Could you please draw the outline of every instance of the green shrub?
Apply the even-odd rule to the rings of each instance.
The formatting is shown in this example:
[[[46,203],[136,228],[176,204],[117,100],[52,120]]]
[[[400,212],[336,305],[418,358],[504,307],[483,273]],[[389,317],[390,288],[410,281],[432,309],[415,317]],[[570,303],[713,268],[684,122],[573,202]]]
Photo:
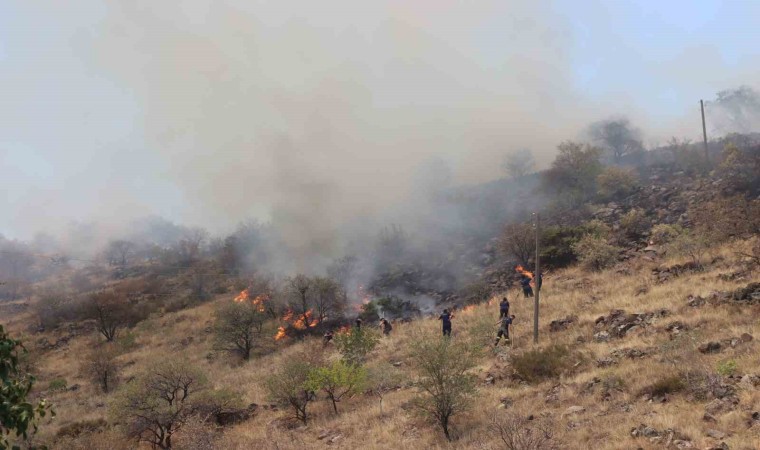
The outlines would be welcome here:
[[[61,391],[66,390],[67,386],[67,381],[63,378],[57,378],[50,381],[48,386],[48,390],[53,391]]]
[[[737,364],[735,360],[728,360],[718,364],[717,369],[718,374],[722,376],[728,376],[736,374],[738,369]]]
[[[512,359],[512,364],[516,374],[521,379],[532,383],[541,381],[545,379],[555,378],[572,367],[571,355],[567,347],[563,345],[552,345],[548,347],[540,349],[532,349],[522,353],[514,355]]]
[[[137,341],[137,334],[131,331],[127,331],[129,332],[123,334],[117,338],[117,343],[122,351],[127,352],[135,349],[137,346],[136,339]]]
[[[628,238],[639,239],[644,236],[649,228],[649,223],[643,210],[639,209],[632,209],[621,218],[620,225],[622,230]]]
[[[619,199],[629,195],[638,187],[638,178],[635,172],[629,169],[614,166],[605,168],[597,177],[598,193],[599,197],[603,200],[610,200]]]
[[[378,334],[373,330],[364,327],[359,329],[353,328],[336,334],[334,338],[335,345],[341,354],[344,361],[349,364],[362,365],[365,361],[367,356],[375,347],[379,340]]]
[[[710,244],[709,239],[701,233],[696,233],[684,232],[671,241],[666,247],[668,254],[679,256],[689,257],[696,266],[702,267],[702,260]]]
[[[577,242],[572,247],[578,259],[586,268],[596,271],[600,271],[611,266],[617,262],[620,250],[620,248],[610,244],[604,238],[591,235],[586,235]]]
[[[654,397],[657,396],[662,396],[679,392],[685,390],[688,386],[680,374],[672,374],[660,378],[650,385],[643,389],[642,393],[650,395]]]
[[[676,238],[684,232],[683,228],[679,225],[661,224],[655,224],[650,231],[650,239],[653,244],[661,245],[670,243]]]

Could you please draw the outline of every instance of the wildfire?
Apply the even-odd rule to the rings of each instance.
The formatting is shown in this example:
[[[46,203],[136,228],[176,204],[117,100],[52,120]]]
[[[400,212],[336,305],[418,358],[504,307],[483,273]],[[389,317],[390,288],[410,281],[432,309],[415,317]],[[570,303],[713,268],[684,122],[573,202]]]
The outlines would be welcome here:
[[[461,312],[464,313],[472,312],[475,308],[476,306],[475,304],[471,304],[464,307]]]
[[[266,310],[265,303],[269,298],[267,294],[261,294],[252,299],[250,299],[249,289],[243,289],[234,299],[235,302],[240,303],[250,300],[252,305],[257,307],[259,312],[263,312]]]
[[[518,265],[515,270],[517,272],[527,276],[528,277],[532,280],[534,278],[533,273],[530,272],[526,270],[520,265]]]
[[[280,340],[287,337],[287,327],[288,325],[298,330],[305,330],[308,328],[313,328],[317,326],[317,322],[313,318],[313,314],[312,310],[308,310],[304,314],[300,315],[296,318],[295,313],[290,309],[288,309],[283,316],[282,319],[285,325],[278,327],[278,330],[274,338],[276,340]]]
[[[248,289],[245,289],[239,293],[234,299],[234,301],[240,303],[246,301],[249,297],[249,293]]]

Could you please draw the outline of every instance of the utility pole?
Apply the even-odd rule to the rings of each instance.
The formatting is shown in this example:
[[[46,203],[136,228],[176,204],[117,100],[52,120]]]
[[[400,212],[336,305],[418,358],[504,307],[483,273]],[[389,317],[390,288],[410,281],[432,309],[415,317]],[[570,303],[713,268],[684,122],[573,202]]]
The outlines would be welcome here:
[[[708,164],[709,162],[708,142],[707,139],[706,128],[704,108],[704,104],[703,100],[700,100],[701,113],[703,133],[704,148],[705,156],[705,160]]]
[[[539,304],[540,288],[539,284],[540,262],[539,242],[540,238],[540,221],[539,212],[535,213],[535,243],[536,247],[535,264],[534,285],[535,285],[534,308],[534,323],[533,338],[534,344],[538,344],[539,328]]]

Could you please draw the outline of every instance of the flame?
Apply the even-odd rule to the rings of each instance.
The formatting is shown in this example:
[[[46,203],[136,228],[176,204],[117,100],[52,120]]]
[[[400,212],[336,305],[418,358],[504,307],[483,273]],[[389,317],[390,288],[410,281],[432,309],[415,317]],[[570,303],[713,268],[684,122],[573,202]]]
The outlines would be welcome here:
[[[495,304],[496,300],[495,298],[491,298],[487,303],[488,306],[493,306]]]
[[[530,272],[526,270],[520,265],[519,265],[515,267],[516,272],[517,272],[527,276],[528,277],[532,280],[534,278],[533,273]]]
[[[308,310],[302,315],[293,323],[293,327],[297,329],[302,330],[306,329],[310,327],[314,327],[317,325],[316,322],[311,320],[313,314],[311,310]]]
[[[291,309],[288,309],[283,316],[282,319],[285,325],[278,327],[278,330],[274,338],[276,340],[280,340],[287,337],[287,326],[291,326],[298,330],[304,330],[315,327],[319,324],[313,318],[313,314],[312,310],[308,310],[303,314],[298,316],[298,318],[294,320],[295,314]]]
[[[281,325],[278,329],[278,331],[274,338],[277,342],[285,337],[286,337],[286,331],[284,327],[282,326]]]
[[[245,289],[239,293],[234,299],[234,301],[240,303],[246,301],[249,297],[249,293],[248,289]]]
[[[349,334],[351,331],[351,327],[347,325],[343,325],[337,332],[339,334]]]
[[[471,304],[466,306],[460,311],[463,313],[468,313],[474,311],[474,310],[476,306],[475,304]]]

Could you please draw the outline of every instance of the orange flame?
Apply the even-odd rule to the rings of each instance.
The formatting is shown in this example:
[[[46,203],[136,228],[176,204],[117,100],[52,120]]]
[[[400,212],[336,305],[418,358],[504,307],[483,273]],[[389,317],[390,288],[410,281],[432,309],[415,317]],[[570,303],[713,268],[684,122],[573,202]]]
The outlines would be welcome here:
[[[286,337],[286,331],[284,327],[282,326],[281,325],[278,329],[278,331],[274,338],[277,342],[285,337]]]
[[[517,272],[527,276],[528,277],[532,280],[534,278],[533,273],[530,272],[526,270],[520,265],[518,265],[515,270]]]
[[[275,340],[280,340],[287,337],[286,324],[289,325],[298,330],[304,330],[308,328],[313,328],[318,325],[317,321],[313,319],[313,313],[311,309],[307,311],[294,320],[295,313],[289,308],[285,313],[282,318],[286,325],[280,326],[275,336]]]
[[[248,289],[245,289],[239,293],[234,299],[234,301],[240,303],[246,301],[249,297],[249,293]]]
[[[461,311],[463,313],[468,313],[474,311],[476,305],[472,304],[464,307]]]

